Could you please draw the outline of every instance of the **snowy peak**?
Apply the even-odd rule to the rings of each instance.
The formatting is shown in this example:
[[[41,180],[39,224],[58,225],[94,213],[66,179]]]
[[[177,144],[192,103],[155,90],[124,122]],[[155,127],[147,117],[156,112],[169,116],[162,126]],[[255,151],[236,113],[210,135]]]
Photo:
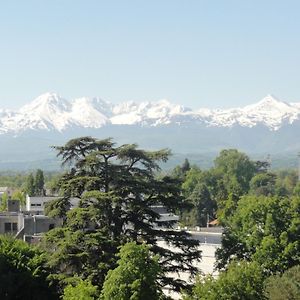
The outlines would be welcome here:
[[[257,103],[252,105],[249,105],[245,107],[244,108],[245,111],[252,111],[254,110],[267,112],[276,111],[282,111],[282,112],[286,111],[290,111],[292,108],[293,107],[289,104],[283,101],[281,101],[275,97],[271,95],[269,95],[265,97]]]
[[[143,102],[138,104],[132,101],[127,102],[119,104],[114,106],[113,111],[114,116],[111,119],[112,124],[128,124],[126,125],[138,124],[154,126],[161,124],[167,124],[171,123],[171,118],[175,115],[179,115],[191,110],[182,106],[170,103],[168,100],[164,99],[156,102]]]
[[[284,102],[278,99],[278,98],[271,94],[268,94],[267,96],[260,100],[257,104],[274,105],[275,105],[283,103]]]
[[[299,118],[300,109],[286,102],[282,101],[271,95],[268,95],[256,104],[246,106],[242,110],[243,115],[254,125],[258,123],[261,123],[274,130],[279,129],[284,122],[292,123]]]
[[[21,108],[18,115],[15,119],[15,123],[14,126],[16,131],[24,129],[46,129],[48,130],[55,129],[59,131],[63,130],[67,125],[69,121],[67,115],[71,108],[70,102],[55,93],[46,93],[41,95],[35,99],[30,103]]]
[[[300,103],[294,103],[290,104],[280,100],[270,94],[255,104],[249,105],[242,108],[222,109],[210,109],[204,108],[194,111],[186,107],[172,103],[167,100],[162,100],[155,102],[148,101],[139,103],[131,101],[118,104],[113,104],[103,100],[98,97],[91,98],[85,97],[68,100],[55,93],[46,93],[41,95],[28,104],[24,106],[18,111],[12,112],[0,108],[0,133],[12,132],[17,133],[27,130],[49,130],[63,131],[73,127],[90,128],[99,128],[109,125],[161,126],[168,125],[197,124],[197,126],[216,127],[231,127],[235,126],[252,127],[262,125],[272,130],[277,130],[285,124],[291,124],[295,121],[300,119]]]
[[[54,93],[46,93],[41,95],[35,99],[30,103],[26,105],[20,109],[20,112],[27,113],[27,112],[31,113],[34,112],[39,114],[52,112],[65,111],[70,109],[70,103],[65,99],[59,96],[58,94]]]
[[[79,127],[85,127],[98,128],[106,124],[109,120],[101,111],[109,110],[108,104],[99,98],[81,98],[69,101],[55,93],[46,93],[41,95],[28,104],[24,106],[17,112],[15,116],[5,118],[2,123],[4,124],[6,131],[11,130],[17,132],[29,129],[38,130],[53,130],[62,131],[70,127],[78,126]]]

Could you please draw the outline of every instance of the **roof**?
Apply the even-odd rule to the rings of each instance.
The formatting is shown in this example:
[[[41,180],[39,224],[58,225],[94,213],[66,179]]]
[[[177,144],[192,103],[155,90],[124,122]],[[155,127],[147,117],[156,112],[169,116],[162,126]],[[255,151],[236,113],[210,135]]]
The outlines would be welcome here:
[[[207,224],[212,225],[214,226],[219,225],[219,221],[216,219],[214,220],[213,220]]]

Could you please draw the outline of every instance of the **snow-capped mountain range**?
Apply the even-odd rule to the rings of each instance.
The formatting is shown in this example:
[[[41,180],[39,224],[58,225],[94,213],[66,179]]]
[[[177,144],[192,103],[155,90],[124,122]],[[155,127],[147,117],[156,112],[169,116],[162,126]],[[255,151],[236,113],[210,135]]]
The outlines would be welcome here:
[[[179,157],[198,158],[202,161],[206,161],[208,157],[215,157],[221,149],[235,148],[263,159],[267,153],[297,159],[297,154],[300,150],[300,103],[288,103],[281,101],[270,95],[254,104],[239,108],[225,109],[211,109],[203,108],[195,110],[163,100],[155,102],[148,102],[136,103],[131,101],[118,104],[109,103],[99,98],[81,98],[68,100],[54,93],[45,93],[18,110],[12,111],[5,109],[0,109],[0,169],[30,169],[34,168],[55,169],[59,167],[59,161],[56,157],[56,153],[51,146],[64,144],[70,139],[86,135],[102,138],[112,137],[117,144],[136,143],[143,149],[155,149],[168,148]]]
[[[148,102],[136,103],[131,101],[118,104],[113,104],[98,98],[80,98],[71,100],[67,100],[55,93],[45,93],[35,99],[17,111],[11,111],[0,108],[0,133],[19,133],[28,130],[45,130],[49,131],[53,130],[61,132],[73,127],[90,128],[96,129],[109,125],[133,125],[154,127],[152,126],[175,125],[196,124],[207,127],[231,127],[238,125],[245,127],[253,127],[259,125],[265,125],[270,131],[275,131],[279,129],[285,124],[291,124],[297,120],[300,120],[300,103],[288,103],[281,101],[270,95],[267,96],[257,103],[240,108],[224,109],[209,109],[203,108],[195,110],[179,105],[173,104],[166,100],[162,100],[157,102]]]

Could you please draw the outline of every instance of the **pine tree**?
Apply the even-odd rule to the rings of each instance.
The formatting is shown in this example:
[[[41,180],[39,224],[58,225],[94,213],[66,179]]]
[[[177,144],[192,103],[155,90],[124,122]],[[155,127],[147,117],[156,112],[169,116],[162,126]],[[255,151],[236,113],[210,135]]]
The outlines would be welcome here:
[[[151,151],[140,150],[135,144],[128,144],[117,147],[110,139],[100,140],[89,137],[84,137],[71,140],[64,146],[56,148],[64,166],[69,165],[69,171],[62,177],[60,185],[63,196],[52,205],[59,214],[63,215],[71,197],[81,198],[80,207],[64,214],[65,222],[64,228],[52,231],[45,240],[45,247],[49,250],[53,249],[53,258],[52,263],[63,273],[73,271],[72,275],[77,273],[83,274],[92,279],[92,283],[101,286],[107,271],[115,267],[117,247],[131,241],[148,244],[152,253],[160,255],[160,262],[163,272],[187,271],[194,274],[197,270],[193,265],[194,260],[200,259],[201,254],[198,248],[199,242],[189,238],[188,232],[173,230],[174,221],[160,221],[160,215],[153,210],[154,205],[164,205],[170,212],[175,213],[185,206],[181,193],[179,181],[170,177],[158,178],[154,175],[160,170],[159,163],[168,160],[169,150]],[[178,290],[185,285],[184,281],[165,276],[160,279],[162,285],[169,284]],[[174,251],[167,249],[159,244],[160,239],[182,250],[180,255]],[[62,269],[68,265],[68,270]]]
[[[181,169],[184,175],[185,173],[186,175],[186,171],[187,173],[191,168],[189,161],[186,157],[184,161],[184,162],[181,167]]]

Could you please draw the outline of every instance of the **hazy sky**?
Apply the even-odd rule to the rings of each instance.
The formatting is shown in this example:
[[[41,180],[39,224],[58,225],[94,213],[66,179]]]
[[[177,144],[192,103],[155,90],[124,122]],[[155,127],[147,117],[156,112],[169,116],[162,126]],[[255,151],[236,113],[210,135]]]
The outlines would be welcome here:
[[[115,1],[87,0],[15,1],[0,1],[0,107],[15,108],[21,106],[45,91],[55,91],[67,98],[86,96],[99,96],[112,102],[168,99],[173,102],[196,108],[203,107],[225,107],[246,105],[259,100],[270,92],[285,101],[300,101],[300,1],[273,1],[187,0],[123,0]]]

